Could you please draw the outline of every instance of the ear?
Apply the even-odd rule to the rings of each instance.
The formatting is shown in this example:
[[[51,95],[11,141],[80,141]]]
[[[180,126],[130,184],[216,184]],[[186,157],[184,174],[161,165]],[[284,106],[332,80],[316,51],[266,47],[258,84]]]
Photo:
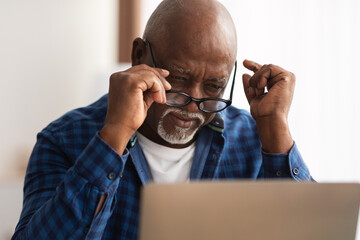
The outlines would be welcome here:
[[[132,47],[132,55],[131,53],[132,66],[138,65],[144,63],[145,63],[146,51],[146,45],[144,41],[140,38],[139,37],[135,39],[134,39]]]

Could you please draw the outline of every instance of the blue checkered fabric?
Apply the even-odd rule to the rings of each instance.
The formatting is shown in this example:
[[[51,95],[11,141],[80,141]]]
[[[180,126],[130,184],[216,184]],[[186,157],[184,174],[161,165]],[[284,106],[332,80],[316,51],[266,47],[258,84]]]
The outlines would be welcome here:
[[[139,195],[141,187],[151,180],[146,160],[136,139],[136,133],[130,141],[123,157],[119,155],[99,137],[98,132],[103,125],[106,114],[107,100],[107,94],[96,102],[86,107],[71,111],[49,125],[38,134],[37,141],[30,158],[25,179],[23,207],[19,222],[12,239],[137,239],[139,214]],[[198,136],[194,159],[190,174],[191,180],[196,181],[203,179],[252,179],[275,178],[292,178],[298,181],[308,181],[312,178],[297,149],[295,143],[289,154],[269,154],[262,152],[254,121],[248,112],[230,107],[215,118],[213,122],[201,129]],[[100,198],[105,193],[107,198],[99,214],[95,216],[96,208]]]

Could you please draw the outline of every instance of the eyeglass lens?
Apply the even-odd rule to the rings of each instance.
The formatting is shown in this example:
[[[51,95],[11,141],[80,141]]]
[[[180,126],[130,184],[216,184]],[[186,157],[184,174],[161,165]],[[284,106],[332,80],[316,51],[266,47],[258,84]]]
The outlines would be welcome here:
[[[191,102],[191,98],[187,96],[180,93],[174,92],[170,92],[166,94],[167,101],[166,104],[170,106],[179,107],[184,106],[190,103]],[[200,109],[205,111],[208,112],[213,112],[221,110],[227,106],[225,102],[217,100],[205,100],[199,103],[197,102]]]

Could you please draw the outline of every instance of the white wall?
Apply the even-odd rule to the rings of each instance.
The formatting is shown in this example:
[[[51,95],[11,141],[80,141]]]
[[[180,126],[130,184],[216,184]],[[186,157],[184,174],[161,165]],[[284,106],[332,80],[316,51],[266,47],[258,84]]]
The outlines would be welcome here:
[[[27,159],[35,141],[36,134],[50,122],[72,108],[83,106],[95,100],[101,95],[107,92],[108,78],[117,61],[117,0],[102,1],[94,0],[35,0],[31,1],[23,0],[0,0],[0,100],[1,112],[0,125],[2,129],[0,137],[0,180],[12,175],[20,163]]]

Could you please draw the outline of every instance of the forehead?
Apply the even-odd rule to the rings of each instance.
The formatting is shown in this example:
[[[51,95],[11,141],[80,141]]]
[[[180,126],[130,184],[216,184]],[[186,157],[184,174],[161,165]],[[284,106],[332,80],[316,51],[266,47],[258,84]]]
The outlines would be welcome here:
[[[221,83],[226,82],[227,79],[230,73],[227,64],[215,64],[215,65],[207,63],[203,63],[195,61],[182,62],[176,61],[171,61],[170,59],[169,64],[164,64],[163,67],[171,72],[171,73],[176,74],[191,76],[195,79],[199,77],[205,80],[210,80]]]
[[[161,44],[160,51],[163,56],[166,57],[176,56],[180,58],[188,59],[192,59],[203,60],[209,62],[221,64],[221,63],[234,61],[235,57],[235,52],[227,46],[216,39],[204,39],[201,41],[196,41],[192,39],[185,39],[178,38],[169,40],[165,43]]]
[[[165,58],[161,62],[161,67],[162,67],[170,71],[171,73],[190,76],[194,79],[212,80],[218,82],[223,82],[227,80],[234,66],[233,63],[214,61],[202,60],[176,56],[170,56]]]
[[[163,45],[170,51],[181,51],[186,54],[200,57],[205,56],[212,56],[220,61],[225,60],[225,61],[232,58],[236,59],[236,35],[228,28],[227,24],[222,22],[224,18],[216,17],[202,17],[198,19],[191,15],[186,17],[182,16],[175,20],[163,37],[165,41]]]
[[[159,65],[159,67],[163,67],[171,71],[174,71],[183,74],[197,74],[197,71],[205,71],[211,74],[221,75],[225,76],[229,74],[233,68],[235,60],[232,56],[225,51],[221,51],[221,49],[208,46],[207,49],[204,45],[200,46],[190,43],[180,43],[176,42],[173,44],[152,44],[153,53],[156,61]]]

